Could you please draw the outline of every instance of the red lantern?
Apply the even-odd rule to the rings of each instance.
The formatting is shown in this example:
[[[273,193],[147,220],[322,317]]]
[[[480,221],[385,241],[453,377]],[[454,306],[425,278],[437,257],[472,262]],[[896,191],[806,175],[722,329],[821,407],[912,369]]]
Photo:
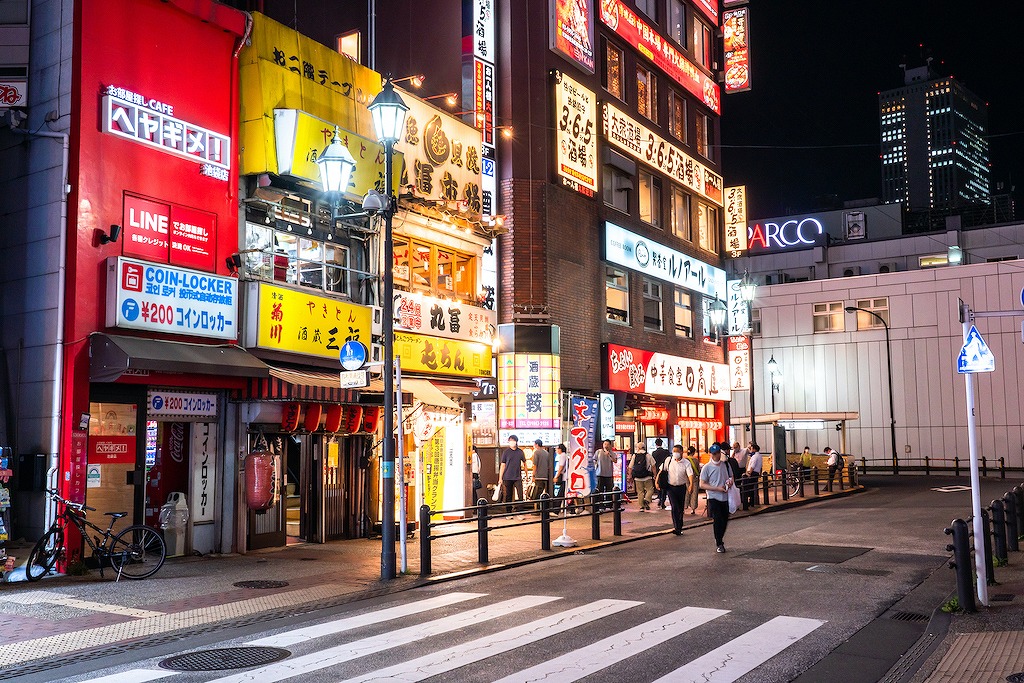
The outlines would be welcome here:
[[[246,503],[248,508],[257,512],[263,512],[272,507],[277,503],[279,495],[279,484],[280,480],[278,473],[280,462],[280,457],[267,451],[255,451],[247,455],[244,462],[245,470],[245,481]]]
[[[327,409],[325,424],[325,432],[334,433],[338,432],[341,426],[343,414],[343,406],[339,404],[330,404]]]
[[[362,422],[362,407],[357,405],[347,405],[345,409],[344,432],[350,434],[358,432]]]
[[[363,409],[363,413],[361,431],[367,433],[373,433],[376,431],[378,422],[382,411],[382,408],[378,406],[368,407]]]
[[[290,432],[296,430],[299,424],[301,411],[300,404],[296,403],[286,403],[283,407],[281,425],[282,431]]]
[[[305,418],[303,423],[306,430],[310,432],[316,431],[319,425],[323,410],[322,404],[307,404]]]

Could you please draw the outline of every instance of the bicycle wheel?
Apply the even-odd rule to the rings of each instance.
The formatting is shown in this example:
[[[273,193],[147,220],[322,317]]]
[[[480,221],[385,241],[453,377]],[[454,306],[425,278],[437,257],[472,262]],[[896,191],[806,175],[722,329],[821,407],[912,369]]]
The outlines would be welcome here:
[[[789,473],[787,476],[787,481],[789,497],[794,497],[798,495],[800,490],[800,484],[799,475],[794,473]]]
[[[49,529],[37,542],[29,554],[26,566],[26,576],[29,581],[36,581],[52,571],[58,559],[63,556],[64,548],[64,537],[62,528],[55,526]]]
[[[151,576],[162,567],[166,554],[165,544],[160,534],[153,528],[143,525],[135,525],[127,528],[114,538],[109,548],[109,556],[112,566],[122,576],[133,579],[141,579]]]

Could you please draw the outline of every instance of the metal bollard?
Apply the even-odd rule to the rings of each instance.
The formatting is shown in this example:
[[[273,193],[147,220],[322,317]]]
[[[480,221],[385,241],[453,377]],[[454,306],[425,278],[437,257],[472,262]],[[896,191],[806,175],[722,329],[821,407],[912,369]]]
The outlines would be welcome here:
[[[805,472],[806,470],[802,468],[800,473],[798,485],[798,494],[801,498],[805,497],[804,485],[805,483]]]
[[[988,576],[987,584],[992,585],[996,583],[994,576],[994,567],[990,518],[987,511],[983,508],[981,511],[982,525],[984,532],[982,542],[982,549],[984,553],[984,559]],[[978,550],[977,545],[978,541],[975,537],[975,553]]]
[[[1006,539],[1008,550],[1017,552],[1019,549],[1019,534],[1018,517],[1016,507],[1016,496],[1010,492],[1006,492],[1003,497],[1003,502],[1005,514],[1006,534]]]
[[[613,536],[622,536],[621,507],[621,492],[617,487],[612,490],[613,518]]]
[[[421,505],[419,512],[420,552],[420,576],[428,576],[431,574],[430,517],[430,508],[426,505]]]
[[[980,460],[981,460],[981,476],[987,476],[987,458],[983,455]]]
[[[930,476],[930,459],[927,455],[924,457],[925,471],[926,476]]]
[[[861,465],[863,473],[867,474],[867,464],[866,457],[862,455],[862,465]]]
[[[591,507],[592,536],[592,540],[600,540],[600,513],[597,507],[597,498],[595,495],[591,495],[591,499],[590,503]]]
[[[820,492],[819,487],[819,469],[816,465],[813,468],[813,473],[814,495],[818,496]]]
[[[992,530],[994,545],[994,558],[1001,563],[1006,563],[1008,559],[1006,537],[1005,510],[1001,500],[993,500],[990,505],[991,514]]]
[[[768,473],[764,472],[761,475],[761,482],[763,494],[763,501],[764,505],[770,504],[770,482]],[[758,482],[754,481],[755,488]],[[755,489],[755,502],[756,500],[756,487]]]
[[[1024,535],[1024,489],[1019,485],[1014,487],[1011,491],[1016,500],[1017,523],[1018,529],[1018,533]]]
[[[478,562],[486,565],[489,561],[488,532],[488,517],[489,507],[488,502],[485,498],[480,498],[477,503],[477,529],[478,533],[477,537],[478,545]]]
[[[541,495],[540,502],[541,532],[541,546],[542,550],[551,550],[551,539],[550,516],[549,511],[550,499],[549,494],[545,493]]]
[[[954,472],[957,477],[960,475],[960,471],[959,458],[960,457],[956,456],[954,458]]]
[[[999,456],[1000,479],[1006,479],[1005,461],[1003,456]]]
[[[778,472],[782,483],[782,495],[783,501],[789,501],[788,486],[787,476],[785,469]]]
[[[836,471],[838,476],[839,490],[842,491],[844,490],[844,469],[846,468],[841,467],[837,467]]]
[[[953,536],[953,543],[946,546],[947,551],[952,551],[954,555],[950,566],[955,569],[958,599],[960,608],[966,612],[973,613],[977,611],[974,595],[973,574],[969,538],[969,530],[966,522],[961,519],[954,519],[949,528],[944,529],[944,533]]]

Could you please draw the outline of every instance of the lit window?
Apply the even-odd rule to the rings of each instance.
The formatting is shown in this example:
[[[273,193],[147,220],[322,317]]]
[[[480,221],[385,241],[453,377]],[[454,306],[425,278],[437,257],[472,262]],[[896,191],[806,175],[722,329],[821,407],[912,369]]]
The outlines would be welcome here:
[[[714,253],[718,253],[718,213],[717,209],[703,202],[697,201],[697,214],[698,246],[707,251]]]
[[[620,99],[623,99],[622,76],[623,52],[618,48],[606,40],[602,39],[604,43],[602,66],[602,85],[609,93]]]
[[[813,304],[813,330],[815,333],[820,332],[840,332],[845,329],[844,320],[844,306],[842,302],[830,302],[828,303],[819,303]]]
[[[663,331],[663,326],[662,315],[663,309],[662,288],[661,284],[647,278],[643,278],[644,318],[644,329],[650,331]]]
[[[689,338],[693,338],[693,328],[692,319],[693,315],[691,294],[676,287],[674,295],[675,313],[675,325],[676,335]]]
[[[713,125],[710,118],[706,115],[702,114],[697,114],[695,122],[696,124],[696,148],[698,153],[708,159],[713,159]]]
[[[657,121],[657,88],[656,77],[654,72],[639,64],[636,71],[637,77],[637,109],[638,113],[652,121]]]
[[[684,4],[681,0],[669,0],[669,19],[668,23],[669,33],[672,38],[683,47],[686,47],[685,13]]]
[[[674,92],[670,91],[668,101],[668,127],[671,134],[682,142],[686,143],[686,105],[685,101],[681,96]]]
[[[677,186],[673,186],[671,192],[671,222],[673,233],[684,240],[691,241],[692,237],[690,218],[690,198],[688,194]]]
[[[350,283],[349,250],[346,246],[296,235],[286,231],[279,231],[267,226],[247,223],[244,268],[246,275],[252,279],[281,282],[348,296]]]
[[[656,23],[657,21],[657,0],[636,0],[636,5],[637,9],[645,14]]]
[[[629,325],[629,278],[626,272],[610,267],[606,267],[606,313],[608,321],[625,325]]]
[[[856,307],[868,311],[872,311],[884,320],[885,324],[889,324],[889,310],[887,297],[856,300]],[[883,324],[879,319],[872,315],[863,311],[857,311],[857,330],[868,330],[878,328],[885,328]]]
[[[639,174],[639,208],[641,220],[656,227],[661,227],[661,179],[645,171],[641,170]]]
[[[336,37],[336,48],[339,53],[347,56],[358,63],[361,63],[360,36],[360,32],[356,30]]]
[[[713,62],[712,54],[714,43],[711,29],[701,21],[694,19],[692,52],[695,59],[699,64],[707,69],[711,69]]]

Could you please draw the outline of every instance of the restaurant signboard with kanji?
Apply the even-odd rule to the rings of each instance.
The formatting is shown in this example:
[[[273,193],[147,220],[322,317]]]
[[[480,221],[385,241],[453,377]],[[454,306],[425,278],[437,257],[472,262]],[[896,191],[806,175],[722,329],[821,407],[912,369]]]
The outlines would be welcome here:
[[[606,356],[607,390],[691,399],[730,401],[729,369],[726,365],[607,343]]]
[[[429,296],[415,292],[396,291],[394,298],[394,329],[452,339],[484,343],[490,345],[497,330],[497,312],[485,308]]]
[[[467,377],[482,377],[491,375],[492,348],[490,344],[441,338],[395,331],[394,336],[394,355],[400,359],[403,372],[434,374]]]

